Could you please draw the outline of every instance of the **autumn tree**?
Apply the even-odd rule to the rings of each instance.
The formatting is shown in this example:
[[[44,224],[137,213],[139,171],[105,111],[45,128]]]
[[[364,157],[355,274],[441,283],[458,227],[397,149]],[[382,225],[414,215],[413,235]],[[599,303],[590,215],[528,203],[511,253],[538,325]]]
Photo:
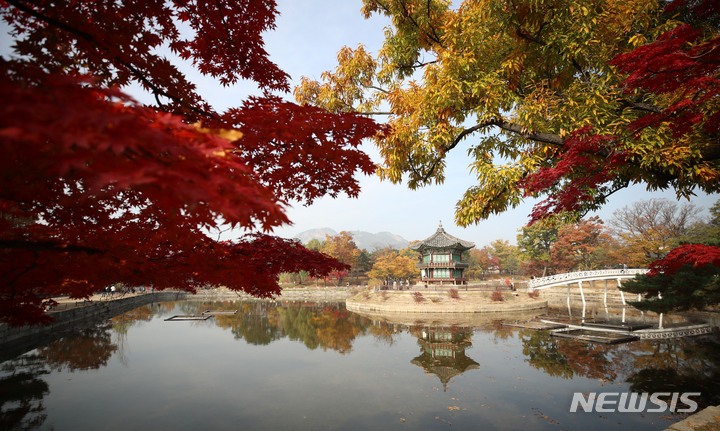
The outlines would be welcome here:
[[[320,251],[325,244],[323,243],[326,241],[321,241],[317,238],[313,238],[305,245],[306,247],[307,248],[311,250]]]
[[[519,205],[524,198],[548,196],[533,209],[532,221],[558,215],[574,220],[603,205],[613,193],[634,184],[645,184],[648,190],[673,189],[679,197],[689,197],[699,190],[710,194],[720,191],[720,3],[714,0],[631,1],[603,0],[522,0],[509,3],[501,0],[464,1],[456,4],[441,0],[363,0],[365,17],[377,13],[391,18],[382,49],[374,57],[362,46],[341,49],[336,70],[323,74],[321,82],[305,79],[295,91],[296,100],[340,112],[356,110],[386,116],[388,127],[374,137],[384,159],[379,171],[382,178],[414,188],[444,180],[446,156],[461,147],[472,157],[471,168],[479,183],[469,188],[456,206],[456,223],[466,226]]]
[[[416,266],[418,259],[410,255],[404,254],[395,250],[388,250],[377,258],[371,270],[368,274],[369,277],[379,280],[393,280],[402,279],[400,280],[415,278],[419,275],[419,271]]]
[[[639,201],[615,211],[609,222],[619,240],[623,245],[629,258],[635,256],[632,263],[639,266],[645,266],[657,259],[663,257],[679,244],[679,240],[698,219],[697,215],[698,209],[692,204],[679,205],[666,199],[652,199],[645,201]]]
[[[711,215],[709,220],[695,223],[688,227],[683,235],[678,239],[680,243],[691,243],[715,246],[720,246],[720,199],[709,209]]]
[[[699,244],[685,244],[673,250],[664,258],[652,263],[647,274],[639,276],[622,284],[623,291],[642,295],[642,300],[637,302],[630,302],[633,306],[640,309],[666,313],[670,311],[700,309],[709,306],[720,304],[720,247],[716,247]]]
[[[334,236],[326,235],[326,239],[322,245],[321,251],[343,263],[348,268],[352,270],[356,267],[356,261],[360,254],[360,251],[353,240],[352,234],[343,230],[339,235]],[[341,284],[342,278],[346,275],[346,271],[339,271],[334,273],[334,275],[337,280],[337,285]]]
[[[535,268],[541,268],[542,272],[538,275],[542,277],[547,276],[551,261],[551,247],[558,239],[558,224],[551,221],[542,221],[521,228],[521,232],[517,237],[518,249],[526,260],[528,266],[531,270]]]
[[[518,248],[510,244],[507,240],[498,239],[491,242],[487,248],[491,257],[497,260],[499,271],[508,274],[512,274],[518,271],[521,262],[520,255]]]
[[[0,0],[0,16],[11,29],[13,52],[0,59],[0,154],[0,317],[13,324],[49,322],[44,310],[58,294],[82,299],[114,282],[193,291],[203,285],[222,285],[263,297],[278,293],[277,274],[306,270],[316,277],[346,268],[344,264],[293,242],[264,234],[289,221],[284,210],[289,201],[312,202],[320,196],[359,193],[355,173],[374,173],[374,164],[358,148],[363,138],[374,135],[379,129],[371,119],[348,113],[336,114],[286,101],[276,95],[289,91],[289,77],[272,62],[263,46],[262,33],[273,29],[277,10],[274,1],[206,2],[202,0],[150,3],[132,0],[109,2],[83,0],[67,2]],[[183,72],[191,67],[227,87],[241,80],[257,83],[261,96],[253,96],[222,113],[215,110]],[[221,226],[240,227],[251,233],[233,242],[222,242],[207,235]],[[131,85],[152,95],[155,103],[143,106],[123,91]]]
[[[499,268],[500,264],[499,259],[491,254],[487,245],[481,249],[474,248],[467,251],[467,257],[468,269],[465,271],[468,273],[468,277],[473,278],[479,278],[484,280],[486,273],[490,270]]]
[[[602,221],[597,217],[587,218],[576,223],[566,224],[559,229],[557,241],[552,245],[551,258],[557,272],[568,272],[574,270],[588,270],[600,267],[607,262],[598,262],[597,251],[602,243],[610,239],[610,235],[606,232]]]
[[[379,171],[381,177],[396,183],[407,180],[410,189],[445,180],[445,159],[452,150],[467,149],[478,184],[468,189],[457,205],[456,222],[464,226],[517,206],[526,197],[549,196],[534,210],[534,220],[556,213],[583,213],[601,206],[613,192],[635,183],[645,183],[650,190],[673,188],[679,196],[691,196],[696,188],[708,192],[720,191],[719,95],[720,40],[718,26],[720,6],[712,0],[660,2],[652,1],[521,0],[510,3],[500,0],[466,1],[454,4],[443,0],[363,0],[365,15],[381,14],[391,19],[382,48],[375,57],[362,46],[340,50],[337,68],[316,81],[305,78],[295,92],[296,100],[340,112],[359,111],[386,116],[388,127],[374,137],[384,159]]]

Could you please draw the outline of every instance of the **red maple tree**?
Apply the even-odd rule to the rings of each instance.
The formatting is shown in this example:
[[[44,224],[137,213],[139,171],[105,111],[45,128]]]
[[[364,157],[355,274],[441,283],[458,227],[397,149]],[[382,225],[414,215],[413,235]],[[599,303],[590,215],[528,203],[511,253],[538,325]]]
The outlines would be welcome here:
[[[676,162],[661,156],[656,166],[638,164],[631,148],[618,148],[616,136],[593,134],[593,127],[586,126],[571,133],[555,156],[559,160],[554,166],[541,169],[521,182],[528,196],[541,191],[552,191],[551,197],[534,207],[531,223],[558,213],[597,209],[610,194],[633,183],[645,182],[653,188],[687,190],[697,186],[706,191],[717,191],[716,174],[720,157],[720,110],[717,105],[720,94],[720,37],[717,32],[720,15],[720,3],[712,0],[687,1],[675,0],[666,5],[665,12],[679,17],[684,23],[664,33],[654,41],[617,56],[610,63],[626,76],[622,85],[627,94],[647,94],[665,102],[662,106],[642,104],[636,106],[642,114],[627,125],[626,135],[631,138],[646,129],[665,129],[672,140],[680,143],[692,141],[696,158],[693,164]],[[659,278],[654,282],[644,282],[632,292],[645,294],[652,299],[672,282],[666,277],[678,276],[681,268],[720,267],[720,247],[708,245],[685,245],[670,252],[662,259],[651,263],[648,278]],[[720,297],[705,293],[716,291],[717,287],[711,276],[706,284],[682,292],[676,289],[675,295],[687,295],[704,298],[687,304],[711,305],[720,301]],[[657,303],[657,310],[667,311],[680,302],[677,297],[669,305]],[[676,153],[681,153],[689,148],[679,144]]]
[[[633,103],[635,117],[622,132],[623,136],[596,134],[591,126],[584,126],[572,132],[553,156],[556,162],[551,166],[542,168],[522,181],[520,185],[528,196],[544,191],[550,191],[550,197],[536,206],[532,214],[532,222],[563,212],[584,212],[599,208],[612,193],[633,184],[644,182],[652,189],[676,188],[678,194],[690,195],[694,186],[708,192],[716,192],[718,163],[720,159],[720,111],[717,100],[720,95],[720,36],[717,31],[720,20],[720,3],[712,0],[674,0],[665,7],[665,14],[685,22],[660,35],[656,40],[616,56],[610,63],[626,76],[621,85],[627,95],[642,95],[660,102],[656,105],[624,101],[620,103]],[[682,159],[674,160],[667,154],[661,155],[655,163],[644,160],[641,152],[633,152],[632,138],[646,129],[661,129],[667,131],[668,139],[677,142],[675,153],[681,155],[687,152],[695,154],[691,162]],[[623,138],[629,141],[629,145],[622,145]]]
[[[375,164],[358,148],[362,140],[376,133],[378,126],[371,120],[355,114],[336,114],[287,102],[271,92],[289,92],[288,75],[271,62],[263,47],[262,33],[273,28],[277,11],[274,1],[213,2],[201,0],[169,2],[79,0],[71,2],[0,0],[0,15],[12,28],[14,56],[0,59],[0,216],[0,318],[13,325],[46,323],[52,320],[44,311],[58,294],[83,299],[114,282],[193,291],[203,285],[222,285],[263,297],[278,293],[277,274],[305,270],[318,277],[346,268],[340,262],[290,241],[264,234],[288,221],[283,208],[291,199],[309,203],[320,196],[359,193],[355,173],[373,173]],[[183,71],[162,54],[167,51],[227,86],[241,79],[254,81],[264,95],[250,98],[238,107],[219,114],[199,93]],[[208,236],[210,231],[226,224],[253,232],[234,242],[222,242]],[[120,89],[137,84],[156,98],[153,107],[139,104]]]

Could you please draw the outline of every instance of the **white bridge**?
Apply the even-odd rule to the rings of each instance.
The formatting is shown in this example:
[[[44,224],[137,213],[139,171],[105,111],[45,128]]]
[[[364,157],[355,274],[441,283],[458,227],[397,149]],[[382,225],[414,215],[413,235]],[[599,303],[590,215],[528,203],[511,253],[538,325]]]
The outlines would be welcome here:
[[[568,308],[570,305],[570,290],[572,285],[576,284],[579,288],[584,310],[586,302],[582,286],[583,282],[591,282],[605,280],[604,301],[604,305],[607,306],[607,280],[616,280],[619,289],[622,279],[633,279],[636,275],[648,273],[648,269],[608,269],[606,270],[582,271],[560,274],[528,280],[528,291],[530,292],[556,286],[567,285],[568,297]],[[623,290],[620,290],[621,298],[623,305],[626,304]]]
[[[577,282],[605,280],[613,280],[630,279],[639,274],[644,274],[649,271],[646,269],[609,269],[605,270],[582,271],[558,274],[550,276],[532,279],[527,283],[530,290],[542,289],[560,285],[564,285]]]

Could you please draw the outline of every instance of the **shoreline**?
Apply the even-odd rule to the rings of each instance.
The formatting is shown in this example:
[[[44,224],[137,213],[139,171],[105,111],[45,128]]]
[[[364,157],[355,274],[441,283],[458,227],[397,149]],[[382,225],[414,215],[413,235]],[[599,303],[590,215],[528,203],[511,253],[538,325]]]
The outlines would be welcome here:
[[[415,300],[416,293],[412,291],[390,291],[370,292],[366,291],[347,299],[346,306],[349,311],[376,314],[384,313],[401,314],[425,314],[429,313],[444,314],[473,314],[480,313],[484,314],[507,313],[542,310],[548,308],[548,301],[544,299],[530,298],[527,294],[519,292],[504,292],[502,301],[492,301],[490,292],[474,291],[460,292],[456,298],[452,298],[447,292],[438,291],[422,292],[418,297],[422,300]]]

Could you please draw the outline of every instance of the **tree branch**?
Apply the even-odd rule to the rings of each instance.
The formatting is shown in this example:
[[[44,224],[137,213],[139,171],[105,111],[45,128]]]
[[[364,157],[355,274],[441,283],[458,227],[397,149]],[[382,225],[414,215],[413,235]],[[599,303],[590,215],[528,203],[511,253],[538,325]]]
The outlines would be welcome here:
[[[620,102],[624,105],[638,110],[655,113],[661,113],[662,111],[661,109],[652,105],[640,102],[635,102],[621,98]]]
[[[563,146],[563,138],[559,135],[542,132],[532,132],[525,129],[519,125],[499,119],[492,119],[463,130],[457,136],[448,146],[443,149],[439,157],[433,163],[425,174],[420,176],[422,181],[427,181],[433,174],[435,170],[446,153],[455,148],[465,137],[474,132],[486,127],[494,126],[499,128],[519,135],[526,139],[558,146]]]
[[[25,250],[34,252],[41,251],[72,252],[84,252],[88,254],[98,254],[103,252],[103,250],[95,248],[82,246],[65,244],[51,241],[33,241],[11,240],[0,240],[0,249],[15,250]]]
[[[538,44],[542,46],[546,46],[548,44],[539,38],[539,31],[537,36],[535,35],[530,35],[526,33],[524,33],[519,25],[518,26],[516,30],[516,34],[523,39],[527,40],[534,43]]]
[[[96,46],[107,53],[109,49],[105,47],[90,34],[53,18],[45,15],[23,4],[16,0],[7,0],[7,3],[13,6],[17,9],[38,19],[50,25],[65,31],[78,37]],[[137,80],[144,84],[152,91],[156,98],[158,94],[167,98],[173,100],[183,106],[186,106],[180,98],[167,92],[156,85],[139,70],[131,64],[117,56],[112,58],[114,60],[129,71],[135,76]],[[216,118],[215,114],[211,113],[190,104],[188,108],[192,111],[210,118]]]

